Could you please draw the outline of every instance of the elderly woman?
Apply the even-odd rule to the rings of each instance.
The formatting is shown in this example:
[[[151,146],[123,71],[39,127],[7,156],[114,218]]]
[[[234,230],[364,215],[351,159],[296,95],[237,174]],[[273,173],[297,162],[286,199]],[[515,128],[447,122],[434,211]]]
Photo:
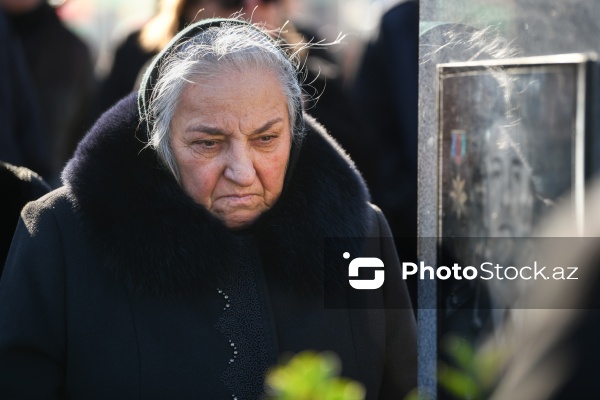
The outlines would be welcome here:
[[[308,349],[332,351],[340,356],[344,375],[364,384],[368,398],[400,398],[416,385],[415,325],[405,286],[397,275],[398,261],[384,216],[368,202],[368,194],[358,172],[325,131],[302,112],[302,93],[297,70],[282,45],[254,25],[238,20],[205,20],[184,29],[154,61],[146,73],[138,97],[125,98],[103,116],[85,138],[63,173],[64,186],[24,208],[0,285],[0,397],[59,399],[256,399],[262,396],[265,372],[285,354]],[[386,281],[378,291],[348,288],[348,261],[342,255],[360,256],[362,247],[385,263]],[[340,244],[323,245],[327,238],[351,238]],[[324,255],[326,247],[337,256],[330,263]]]

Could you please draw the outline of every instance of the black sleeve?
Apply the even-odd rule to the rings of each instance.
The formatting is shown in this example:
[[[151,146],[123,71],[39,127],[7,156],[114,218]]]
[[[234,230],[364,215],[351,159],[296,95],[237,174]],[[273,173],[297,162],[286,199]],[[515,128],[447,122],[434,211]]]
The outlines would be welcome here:
[[[41,202],[28,203],[23,211],[0,283],[0,399],[64,399],[66,329],[65,316],[65,285],[63,248],[60,231],[50,209],[41,210]]]

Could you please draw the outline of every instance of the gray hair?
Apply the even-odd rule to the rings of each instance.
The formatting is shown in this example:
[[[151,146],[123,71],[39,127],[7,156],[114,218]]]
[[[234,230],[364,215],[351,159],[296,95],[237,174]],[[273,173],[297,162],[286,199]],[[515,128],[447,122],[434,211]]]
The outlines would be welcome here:
[[[279,79],[287,102],[292,140],[301,141],[304,134],[304,128],[302,116],[302,90],[298,74],[298,66],[296,53],[288,54],[285,48],[258,27],[249,24],[229,23],[225,22],[218,27],[210,27],[189,39],[175,45],[167,55],[160,67],[159,76],[153,89],[145,118],[150,127],[148,146],[155,149],[159,157],[179,183],[180,175],[170,144],[170,128],[172,119],[182,93],[193,77],[204,79],[217,76],[233,69],[241,71],[250,67],[257,67],[263,70],[273,71]]]

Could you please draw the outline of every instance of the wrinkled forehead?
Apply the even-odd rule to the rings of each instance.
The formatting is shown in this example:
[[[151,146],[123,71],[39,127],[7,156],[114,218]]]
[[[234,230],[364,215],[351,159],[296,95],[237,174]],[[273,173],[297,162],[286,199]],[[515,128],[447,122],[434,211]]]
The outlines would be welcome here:
[[[220,70],[217,74],[209,76],[199,75],[192,75],[184,80],[184,85],[178,99],[178,110],[184,102],[198,110],[211,110],[215,112],[222,109],[230,109],[238,114],[250,116],[263,113],[277,109],[278,112],[285,111],[285,116],[288,120],[288,103],[283,86],[275,72],[257,67],[249,67],[242,71],[234,68]]]

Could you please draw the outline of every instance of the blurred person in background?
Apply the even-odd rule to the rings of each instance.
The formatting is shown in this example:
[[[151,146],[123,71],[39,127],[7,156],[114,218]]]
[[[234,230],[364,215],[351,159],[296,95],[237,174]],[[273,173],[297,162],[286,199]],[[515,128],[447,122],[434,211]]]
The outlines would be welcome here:
[[[381,144],[382,152],[375,167],[380,177],[375,186],[371,186],[374,201],[381,205],[382,210],[389,219],[392,232],[396,238],[396,245],[402,258],[411,261],[416,260],[417,213],[418,107],[418,85],[419,1],[411,0],[398,3],[382,15],[378,33],[365,49],[353,83],[353,96],[368,123],[375,128],[373,140]],[[414,303],[416,304],[416,279],[408,279],[409,288]]]
[[[89,126],[90,108],[94,93],[95,81],[92,61],[87,45],[64,25],[57,15],[55,9],[43,0],[0,0],[0,6],[6,13],[22,44],[37,97],[40,103],[47,146],[50,150],[51,170],[47,178],[51,186],[58,186],[60,172],[72,154],[77,144]]]
[[[0,274],[1,274],[22,207],[29,201],[34,200],[50,190],[38,173],[46,175],[50,172],[48,151],[44,141],[40,112],[20,44],[14,33],[10,28],[4,14],[0,8],[0,81],[0,190],[2,194],[2,206],[0,210]]]
[[[99,94],[95,112],[99,115],[109,108],[119,100],[135,90],[141,73],[148,62],[165,47],[176,34],[187,25],[194,21],[200,9],[201,0],[160,0],[157,14],[143,26],[127,35],[123,41],[119,43],[114,53],[112,65],[108,74],[102,81],[100,85]]]
[[[42,122],[41,112],[27,66],[24,53],[18,38],[0,7],[0,72],[0,160],[15,165],[24,166],[47,178],[50,174],[50,157]]]
[[[142,27],[128,35],[115,51],[111,69],[101,85],[97,108],[95,113],[99,115],[123,97],[136,89],[139,83],[140,73],[148,62],[170,41],[177,32],[199,18],[227,17],[240,12],[255,23],[263,23],[267,29],[276,30],[284,26],[282,35],[288,43],[296,44],[309,41],[314,43],[320,40],[308,27],[299,28],[290,20],[288,0],[164,0],[159,3],[159,9],[156,15]],[[342,72],[327,46],[314,46],[309,50],[302,50],[302,56],[306,61],[306,76],[302,79],[309,85],[308,89],[311,99],[306,103],[307,112],[318,120],[340,143],[352,158],[371,189],[379,177],[375,161],[381,152],[379,143],[372,139],[371,127],[361,118],[356,106],[345,89]]]

